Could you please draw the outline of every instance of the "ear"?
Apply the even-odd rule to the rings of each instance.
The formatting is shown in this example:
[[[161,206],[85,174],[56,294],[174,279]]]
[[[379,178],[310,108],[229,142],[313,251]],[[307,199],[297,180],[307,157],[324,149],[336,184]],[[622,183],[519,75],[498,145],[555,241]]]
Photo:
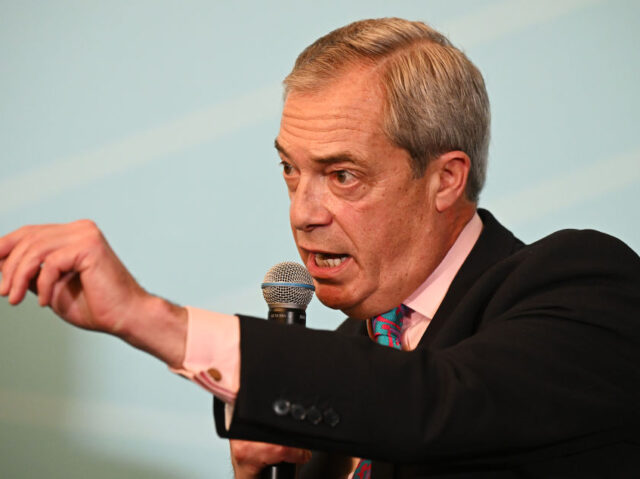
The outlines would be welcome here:
[[[467,154],[461,151],[451,151],[444,154],[434,160],[434,165],[438,174],[439,184],[435,199],[435,204],[437,211],[442,212],[446,210],[456,203],[460,199],[466,199],[465,192],[469,170],[471,165],[470,159]]]

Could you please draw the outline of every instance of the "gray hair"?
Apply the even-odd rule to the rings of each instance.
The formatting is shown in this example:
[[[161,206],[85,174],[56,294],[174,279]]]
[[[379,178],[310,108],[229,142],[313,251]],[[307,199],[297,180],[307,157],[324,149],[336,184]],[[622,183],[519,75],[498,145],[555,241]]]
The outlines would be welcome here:
[[[291,72],[284,80],[285,96],[292,91],[318,91],[340,75],[347,67],[358,64],[372,64],[378,72],[385,95],[383,130],[393,143],[407,150],[411,156],[413,173],[416,178],[423,176],[429,161],[449,151],[462,150],[472,159],[466,190],[466,197],[476,203],[485,180],[490,132],[490,106],[483,78],[480,72],[464,53],[454,47],[446,37],[424,23],[395,18],[384,18],[358,21],[335,30],[315,41],[299,55]]]

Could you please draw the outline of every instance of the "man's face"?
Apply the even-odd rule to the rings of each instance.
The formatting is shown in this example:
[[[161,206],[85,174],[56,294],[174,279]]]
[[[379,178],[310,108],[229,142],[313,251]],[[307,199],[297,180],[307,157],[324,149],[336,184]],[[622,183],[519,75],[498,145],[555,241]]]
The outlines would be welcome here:
[[[434,247],[436,213],[434,206],[435,175],[429,167],[421,179],[413,179],[408,152],[392,144],[382,132],[383,95],[377,79],[365,68],[353,68],[317,93],[290,93],[285,103],[276,147],[282,159],[283,173],[290,195],[290,220],[294,238],[300,254],[315,282],[317,296],[327,306],[342,310],[350,316],[363,319],[386,311],[398,305],[422,283],[441,259],[440,247]]]

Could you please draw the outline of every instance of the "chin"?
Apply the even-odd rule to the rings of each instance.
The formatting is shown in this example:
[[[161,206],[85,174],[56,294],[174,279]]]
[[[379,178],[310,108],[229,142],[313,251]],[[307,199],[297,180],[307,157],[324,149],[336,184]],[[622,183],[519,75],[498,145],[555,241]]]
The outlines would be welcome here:
[[[333,309],[339,310],[343,310],[349,307],[349,304],[339,298],[331,297],[327,297],[323,295],[316,290],[316,295],[321,303],[327,307]]]
[[[316,283],[316,295],[322,304],[332,309],[341,310],[348,314],[347,311],[355,307],[353,299],[345,296],[343,291],[339,288],[323,285],[325,286]]]
[[[317,287],[316,294],[322,304],[332,309],[339,310],[349,317],[355,319],[367,319],[368,317],[364,311],[360,302],[342,295],[332,294],[328,294]]]

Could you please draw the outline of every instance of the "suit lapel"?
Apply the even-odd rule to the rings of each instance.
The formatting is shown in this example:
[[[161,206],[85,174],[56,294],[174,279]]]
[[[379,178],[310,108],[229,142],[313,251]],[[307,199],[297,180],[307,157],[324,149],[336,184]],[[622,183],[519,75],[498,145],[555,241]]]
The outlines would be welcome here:
[[[478,211],[483,223],[483,229],[479,238],[448,289],[447,293],[425,333],[419,343],[418,347],[424,347],[432,344],[437,335],[450,315],[470,288],[488,268],[509,256],[516,250],[525,245],[507,229],[500,224],[487,210],[479,209]]]

